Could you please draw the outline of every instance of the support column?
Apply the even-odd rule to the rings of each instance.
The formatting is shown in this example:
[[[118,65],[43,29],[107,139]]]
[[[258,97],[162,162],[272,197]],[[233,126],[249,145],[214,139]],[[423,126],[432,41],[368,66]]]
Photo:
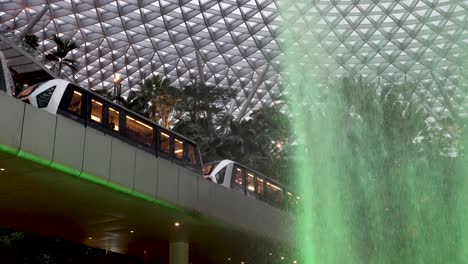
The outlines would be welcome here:
[[[49,1],[47,1],[45,5],[41,11],[39,12],[41,13],[36,14],[32,20],[26,27],[23,31],[19,33],[19,34],[16,38],[16,42],[20,42],[33,28],[40,20],[45,14],[49,9]]]
[[[176,242],[172,242],[170,243],[169,256],[169,264],[188,264],[189,258],[189,246],[188,242],[183,241],[180,241]]]

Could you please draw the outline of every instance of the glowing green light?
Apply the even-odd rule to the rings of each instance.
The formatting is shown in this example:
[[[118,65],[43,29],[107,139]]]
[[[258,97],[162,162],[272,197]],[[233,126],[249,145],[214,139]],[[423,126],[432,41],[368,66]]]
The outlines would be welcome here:
[[[11,147],[4,145],[0,144],[0,151],[8,154],[13,155],[26,160],[33,162],[42,166],[48,167],[63,173],[66,175],[74,176],[92,183],[98,185],[103,186],[110,189],[148,202],[174,210],[189,216],[201,218],[201,216],[199,213],[192,210],[188,210],[163,201],[150,196],[113,183],[107,181],[99,177],[94,176],[88,173],[83,172],[61,164],[44,159],[36,155],[31,154],[23,151],[19,151]],[[212,221],[207,219],[206,219],[203,221]]]

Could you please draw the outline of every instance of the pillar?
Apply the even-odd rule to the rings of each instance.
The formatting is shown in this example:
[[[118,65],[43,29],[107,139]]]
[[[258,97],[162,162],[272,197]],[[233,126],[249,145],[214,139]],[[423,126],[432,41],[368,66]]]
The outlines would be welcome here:
[[[189,258],[189,247],[188,242],[180,241],[176,242],[172,242],[170,243],[169,256],[169,264],[188,264]]]

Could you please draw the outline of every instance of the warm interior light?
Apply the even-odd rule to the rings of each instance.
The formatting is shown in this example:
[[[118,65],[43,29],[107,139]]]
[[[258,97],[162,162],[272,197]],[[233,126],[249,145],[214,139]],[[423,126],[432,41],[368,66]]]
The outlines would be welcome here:
[[[176,222],[175,221],[174,226],[179,227],[180,225],[180,223],[179,222]]]
[[[78,96],[82,96],[82,94],[76,91],[74,91],[74,94],[77,94]]]
[[[132,231],[131,229],[130,233],[134,233],[133,229]]]
[[[163,132],[160,132],[160,134],[164,137],[169,138],[169,135]]]
[[[182,153],[183,151],[183,149],[179,149],[174,151],[176,153]]]
[[[229,257],[226,259],[229,261],[231,261],[231,258]]]
[[[268,182],[267,181],[267,185],[270,186],[275,189],[278,190],[282,191],[283,190],[279,187],[272,184]]]
[[[103,104],[93,99],[92,98],[92,102],[100,106],[104,105]]]
[[[92,240],[92,237],[88,237],[89,240]]]
[[[129,116],[126,117],[126,118],[131,120],[137,123],[150,129],[152,129],[152,127],[144,123]]]
[[[250,191],[254,191],[256,189],[252,186],[248,186],[248,188]]]
[[[0,168],[0,171],[5,171],[5,168]]]
[[[91,119],[94,121],[99,122],[101,122],[101,118],[98,117],[94,115],[91,115]]]

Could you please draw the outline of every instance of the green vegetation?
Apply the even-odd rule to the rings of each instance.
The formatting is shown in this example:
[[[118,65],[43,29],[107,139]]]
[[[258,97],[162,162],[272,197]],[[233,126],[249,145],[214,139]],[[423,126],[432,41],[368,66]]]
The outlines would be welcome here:
[[[294,184],[290,180],[291,155],[293,148],[293,142],[289,118],[277,107],[266,107],[253,111],[250,118],[239,122],[234,120],[233,116],[227,113],[224,105],[234,98],[235,94],[222,88],[195,82],[179,89],[171,86],[168,79],[155,75],[144,80],[138,85],[140,89],[130,90],[126,97],[115,97],[107,90],[93,90],[97,93],[133,111],[181,134],[197,142],[200,148],[204,163],[224,159],[232,159],[248,166],[268,176],[287,184]]]
[[[59,76],[62,74],[62,70],[63,66],[67,66],[72,72],[74,76],[78,69],[78,62],[73,59],[66,58],[69,53],[73,50],[79,48],[79,46],[76,42],[71,39],[64,39],[60,37],[55,33],[50,39],[56,44],[56,50],[52,51],[45,56],[46,60],[54,63],[52,68]]]

